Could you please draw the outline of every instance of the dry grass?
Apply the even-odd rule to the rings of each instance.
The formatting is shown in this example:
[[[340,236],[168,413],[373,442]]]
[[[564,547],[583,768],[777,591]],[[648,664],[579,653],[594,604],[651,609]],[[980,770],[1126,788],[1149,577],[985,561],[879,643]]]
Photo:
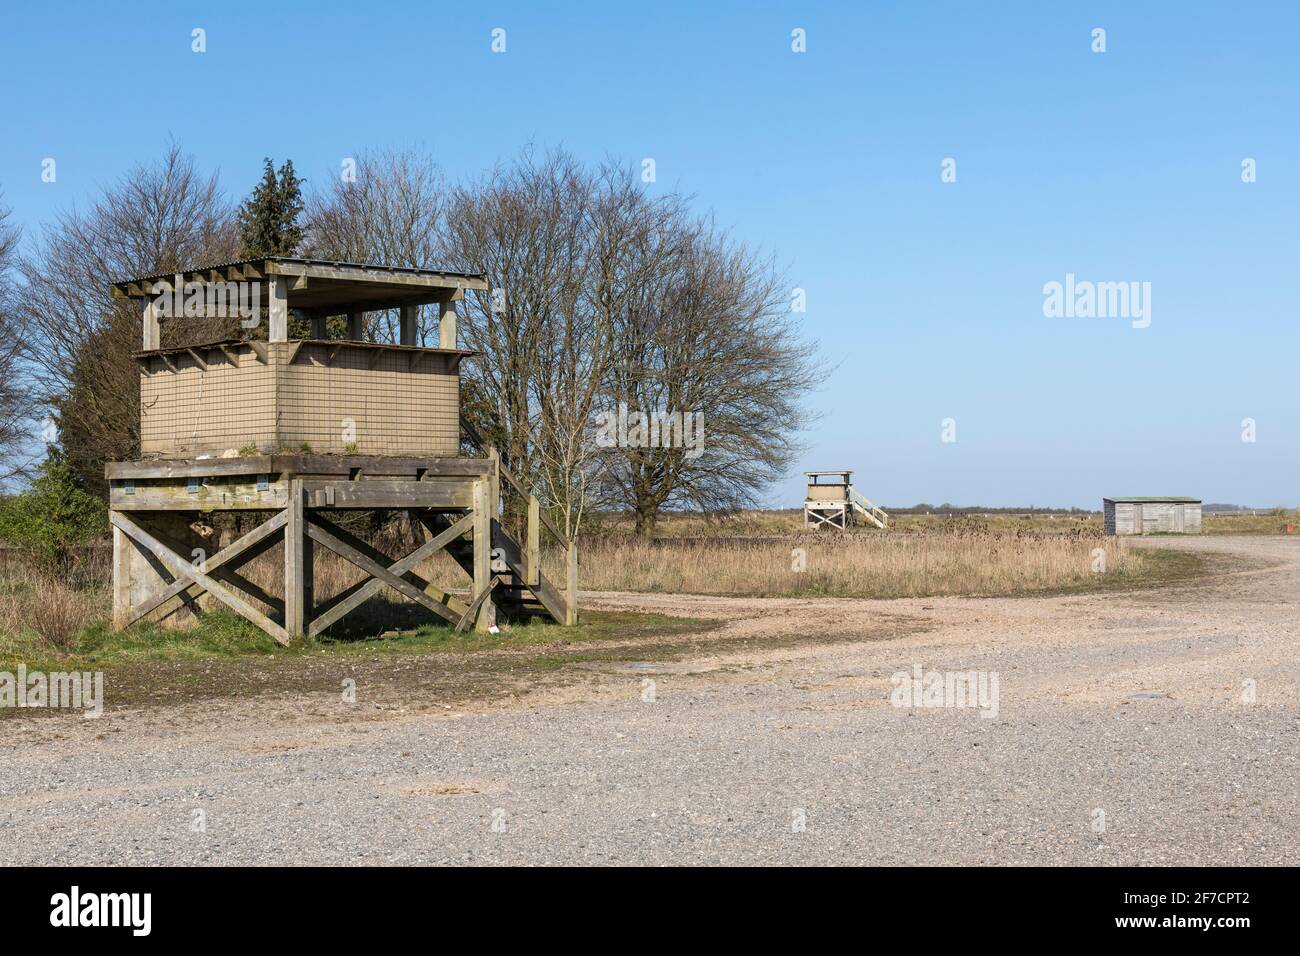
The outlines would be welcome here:
[[[702,539],[653,544],[620,537],[590,542],[582,551],[581,586],[588,589],[763,596],[811,594],[881,598],[950,595],[1012,595],[1103,586],[1139,577],[1149,556],[1126,548],[1118,539],[1080,529],[1061,534],[989,531],[965,526],[951,531],[892,534],[811,535],[781,539]],[[793,549],[802,548],[806,555],[805,571],[795,571]],[[1096,548],[1105,553],[1105,573],[1092,571]]]
[[[1098,535],[1102,534],[1102,515],[1096,514],[992,514],[985,515],[893,514],[887,534],[893,535],[932,532],[962,533],[971,531],[1053,533],[1090,532]],[[798,535],[804,533],[801,510],[744,512],[724,517],[708,517],[699,515],[669,514],[662,517],[655,532],[658,539],[701,538],[745,538]],[[1300,534],[1300,510],[1274,509],[1253,514],[1207,514],[1203,516],[1202,533],[1208,535],[1250,535]],[[595,531],[597,537],[621,537],[631,534],[632,524],[628,517],[604,517]],[[860,530],[870,534],[885,534],[870,528]],[[838,531],[823,530],[822,535],[839,535]]]
[[[1102,587],[1140,578],[1157,559],[1127,549],[1118,539],[1102,535],[1101,515],[997,515],[983,516],[895,515],[887,532],[871,529],[805,531],[800,510],[743,513],[722,519],[682,515],[666,515],[657,530],[660,541],[648,543],[629,538],[620,524],[607,525],[608,535],[583,542],[581,585],[590,589],[768,596],[827,595],[881,598],[951,595],[1007,595]],[[805,549],[806,571],[792,570],[792,549]],[[1105,573],[1093,573],[1094,550],[1105,551]]]
[[[1204,515],[1202,521],[1202,532],[1208,534],[1238,535],[1243,534],[1273,534],[1300,533],[1300,511],[1277,509],[1256,514],[1241,513]],[[1288,525],[1292,527],[1292,532],[1285,531]]]
[[[29,644],[34,635],[47,650],[65,651],[73,647],[82,631],[91,624],[108,616],[110,596],[107,586],[94,585],[80,586],[72,584],[66,576],[38,570],[28,570],[22,575],[9,578],[0,594],[0,652],[5,642]]]
[[[921,514],[895,514],[890,518],[889,535],[922,531],[1026,531],[1059,533],[1080,530],[1102,533],[1101,514],[995,514],[984,516]],[[803,511],[799,510],[750,511],[722,517],[680,514],[665,514],[656,528],[656,537],[662,539],[729,537],[757,537],[804,534]],[[632,534],[631,518],[614,516],[603,518],[595,536],[618,537]],[[872,528],[859,526],[860,531],[884,534]],[[840,532],[827,529],[821,533],[834,535]]]

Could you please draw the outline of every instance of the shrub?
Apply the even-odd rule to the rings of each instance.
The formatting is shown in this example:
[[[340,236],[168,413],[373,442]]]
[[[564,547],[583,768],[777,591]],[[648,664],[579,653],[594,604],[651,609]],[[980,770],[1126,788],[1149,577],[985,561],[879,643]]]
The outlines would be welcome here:
[[[63,576],[40,571],[29,571],[18,580],[7,582],[7,588],[0,593],[0,633],[17,639],[26,633],[36,634],[46,647],[63,652],[73,650],[81,632],[104,613],[106,591],[70,587]]]
[[[104,501],[79,486],[69,466],[54,460],[46,460],[27,491],[0,501],[0,539],[29,551],[33,558],[48,568],[65,570],[75,563],[78,553],[107,530],[107,513]]]

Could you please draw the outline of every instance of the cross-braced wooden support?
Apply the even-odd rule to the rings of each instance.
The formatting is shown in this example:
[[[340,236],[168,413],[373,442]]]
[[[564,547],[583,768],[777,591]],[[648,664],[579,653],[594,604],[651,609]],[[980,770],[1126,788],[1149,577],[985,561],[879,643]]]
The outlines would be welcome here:
[[[325,632],[387,587],[456,627],[486,630],[496,622],[499,594],[508,594],[512,609],[522,609],[521,590],[533,594],[537,609],[566,624],[576,623],[576,546],[566,541],[567,597],[555,589],[540,572],[539,528],[546,519],[532,498],[524,549],[500,528],[500,475],[515,483],[497,459],[368,459],[315,456],[280,456],[237,460],[116,463],[109,466],[111,518],[114,534],[114,625],[120,629],[145,619],[174,620],[220,606],[237,613],[282,643]],[[331,520],[331,512],[348,509],[400,509],[408,512],[425,539],[406,556],[394,559]],[[268,518],[210,556],[195,527],[205,527],[197,518],[212,511],[271,512]],[[313,571],[316,557],[328,551],[361,570],[365,578],[317,604]],[[442,590],[414,570],[443,550],[472,578],[467,600]],[[278,544],[283,544],[283,591],[278,595],[267,592],[239,570]]]
[[[848,507],[841,505],[818,503],[807,502],[805,506],[804,521],[804,526],[808,528],[811,520],[811,525],[814,530],[819,529],[825,526],[842,530],[847,529],[849,518]]]
[[[178,595],[194,586],[203,590],[283,643],[287,643],[290,635],[286,628],[260,611],[239,594],[224,587],[204,570],[204,559],[188,561],[174,549],[144,527],[138,519],[125,513],[114,511],[110,513],[110,520],[116,532],[124,533],[143,555],[149,555],[161,562],[165,586],[163,595],[158,596],[160,604],[169,595]],[[124,626],[143,616],[149,610],[139,611],[131,607],[128,600],[123,605],[121,616]],[[115,596],[123,586],[123,582],[115,581]],[[118,602],[115,598],[115,623],[118,618]],[[146,608],[150,607],[151,598],[143,602]]]

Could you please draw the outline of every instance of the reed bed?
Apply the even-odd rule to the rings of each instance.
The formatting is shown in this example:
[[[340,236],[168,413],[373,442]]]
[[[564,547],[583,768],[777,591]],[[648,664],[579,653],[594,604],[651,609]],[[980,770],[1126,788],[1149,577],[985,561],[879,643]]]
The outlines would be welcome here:
[[[878,532],[866,525],[857,526],[866,533],[910,534],[920,532],[953,532],[988,531],[1060,533],[1082,530],[1102,534],[1102,517],[1100,513],[932,514],[909,514],[891,514],[888,532]],[[669,513],[662,515],[656,527],[656,537],[661,539],[735,537],[755,537],[805,534],[802,509],[748,511],[725,515],[708,515]],[[619,537],[632,535],[632,520],[625,516],[603,516],[590,527],[595,536]]]
[[[957,595],[993,596],[1075,589],[1133,576],[1145,559],[1140,552],[1130,551],[1115,538],[1081,531],[1064,534],[967,531],[956,533],[793,536],[782,540],[701,539],[661,543],[614,537],[588,543],[582,550],[581,586],[585,589],[754,596],[824,595],[881,598]],[[1098,548],[1104,555],[1104,572],[1094,571]],[[803,570],[798,570],[798,548],[803,550]]]

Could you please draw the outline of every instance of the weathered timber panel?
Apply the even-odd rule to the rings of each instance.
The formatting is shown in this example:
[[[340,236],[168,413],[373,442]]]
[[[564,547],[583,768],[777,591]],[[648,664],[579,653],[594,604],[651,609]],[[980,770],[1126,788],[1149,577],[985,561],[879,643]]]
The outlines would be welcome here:
[[[280,441],[287,448],[307,445],[314,451],[351,452],[364,455],[407,455],[456,456],[459,446],[459,377],[448,356],[425,352],[381,351],[305,343],[292,365],[288,366],[278,400]]]
[[[379,456],[280,454],[193,459],[157,459],[146,461],[111,462],[105,463],[105,474],[108,479],[203,478],[266,475],[333,477],[374,476],[419,478],[425,476],[478,476],[491,474],[492,460],[488,458],[418,458]]]
[[[189,481],[170,479],[153,479],[136,481],[114,480],[110,481],[110,508],[123,511],[160,511],[187,510],[208,512],[222,510],[280,510],[288,503],[288,479],[268,480],[264,489],[255,480],[250,481],[240,478],[218,478],[195,481],[192,491]]]
[[[254,448],[259,452],[302,451],[342,454],[453,457],[459,454],[459,376],[456,356],[425,350],[382,349],[347,343],[287,342],[198,348],[190,352],[153,353],[141,357],[141,450],[144,457],[192,458],[201,455],[231,455]]]
[[[458,509],[474,507],[473,492],[475,478],[447,478],[437,480],[419,481],[396,479],[374,479],[354,481],[317,480],[305,479],[301,482],[310,508],[368,509]]]
[[[814,501],[844,502],[848,500],[848,486],[844,485],[822,484],[808,484],[807,489],[807,500]]]
[[[1138,506],[1131,503],[1120,503],[1114,506],[1116,510],[1116,534],[1133,534],[1140,530],[1136,527],[1135,522]]]
[[[217,452],[249,446],[271,446],[275,441],[275,369],[269,364],[262,364],[251,348],[231,349],[229,353],[216,349],[196,349],[197,357],[188,353],[154,354],[141,359],[141,452],[143,456],[172,455],[183,457],[204,452]]]

